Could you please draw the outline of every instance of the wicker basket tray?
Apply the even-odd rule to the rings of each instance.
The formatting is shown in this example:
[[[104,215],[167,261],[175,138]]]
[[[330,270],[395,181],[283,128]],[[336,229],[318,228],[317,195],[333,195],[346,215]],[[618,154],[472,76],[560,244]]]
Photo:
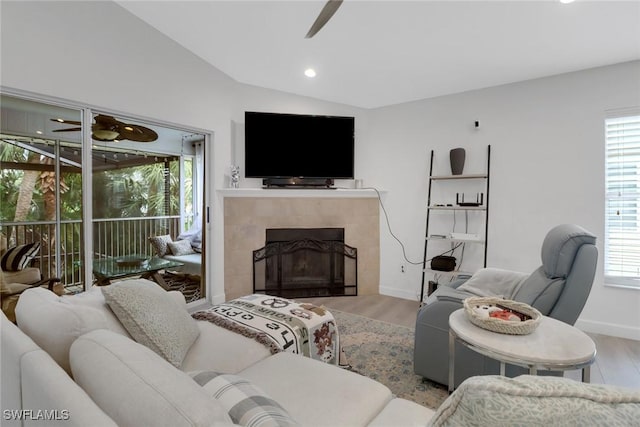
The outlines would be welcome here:
[[[464,308],[468,318],[474,325],[495,332],[514,335],[524,335],[532,333],[537,327],[541,321],[542,315],[538,310],[524,303],[493,297],[470,297],[463,301]],[[473,310],[474,307],[483,305],[494,306],[498,306],[512,312],[526,316],[527,320],[519,321],[510,321],[491,317],[487,318],[483,318]]]

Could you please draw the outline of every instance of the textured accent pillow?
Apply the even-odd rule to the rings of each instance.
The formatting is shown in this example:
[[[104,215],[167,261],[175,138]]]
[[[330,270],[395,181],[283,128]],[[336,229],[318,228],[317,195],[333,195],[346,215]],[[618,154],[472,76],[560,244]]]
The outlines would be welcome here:
[[[40,242],[35,242],[29,244],[21,245],[8,249],[6,253],[1,257],[0,264],[3,271],[20,271],[27,267],[31,261],[37,254],[40,248]]]
[[[169,242],[167,243],[169,250],[173,255],[177,256],[193,254],[196,252],[192,248],[190,240],[179,240],[174,242]]]
[[[247,379],[231,374],[223,374],[211,371],[197,371],[188,373],[198,384],[202,386],[209,396],[221,403],[234,423],[246,427],[258,427],[299,426],[300,424],[292,418],[284,408]]]
[[[199,336],[199,329],[194,319],[168,293],[155,283],[147,280],[137,280],[120,282],[103,288],[102,292],[108,305],[116,315],[125,328],[137,342],[150,348],[175,366],[180,367],[185,356],[191,346]]]
[[[156,252],[157,256],[162,257],[167,254],[169,250],[168,247],[168,243],[173,241],[170,235],[163,235],[161,236],[149,237],[149,241]]]

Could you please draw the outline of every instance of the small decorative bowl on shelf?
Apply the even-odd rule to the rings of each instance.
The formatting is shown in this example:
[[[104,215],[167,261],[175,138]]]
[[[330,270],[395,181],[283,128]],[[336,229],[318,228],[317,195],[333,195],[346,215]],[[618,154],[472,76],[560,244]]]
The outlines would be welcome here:
[[[494,297],[469,297],[463,301],[464,309],[470,322],[479,327],[495,332],[514,335],[524,335],[532,333],[537,327],[541,321],[542,315],[538,310],[525,303]]]

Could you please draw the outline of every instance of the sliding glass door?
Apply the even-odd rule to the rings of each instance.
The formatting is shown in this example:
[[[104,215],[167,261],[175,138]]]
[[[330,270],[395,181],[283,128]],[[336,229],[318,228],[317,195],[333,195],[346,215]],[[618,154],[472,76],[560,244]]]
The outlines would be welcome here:
[[[94,110],[89,116],[85,108],[67,108],[2,94],[2,126],[0,188],[0,252],[9,247],[36,241],[42,245],[36,262],[46,277],[60,277],[69,293],[78,291],[93,283],[107,284],[115,280],[143,277],[155,280],[168,289],[182,290],[190,301],[205,297],[203,251],[204,170],[203,166],[205,134]],[[153,242],[159,236],[171,242],[166,251],[158,251]],[[82,117],[91,117],[90,132],[85,131]],[[90,203],[91,209],[83,209],[83,188]],[[91,249],[91,259],[83,259],[87,244]],[[92,273],[88,281],[84,276],[88,270]],[[92,184],[83,187],[83,179]],[[88,261],[92,269],[84,268]]]
[[[2,95],[0,100],[2,108],[0,151],[0,252],[4,253],[11,248],[34,243],[40,247],[28,266],[40,268],[43,278],[58,277],[72,290],[84,282],[81,265],[83,236],[82,227],[82,145],[79,138],[63,140],[55,133],[55,124],[49,118],[63,115],[79,122],[81,115],[80,110],[51,105]]]

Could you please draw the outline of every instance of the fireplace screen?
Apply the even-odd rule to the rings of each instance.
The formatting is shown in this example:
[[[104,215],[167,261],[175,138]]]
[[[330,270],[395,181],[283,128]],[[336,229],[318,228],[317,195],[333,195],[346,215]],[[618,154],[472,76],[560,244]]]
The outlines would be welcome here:
[[[289,298],[327,296],[357,295],[357,249],[344,244],[344,229],[276,229],[267,231],[267,242],[265,246],[253,252],[254,280],[254,292]]]

